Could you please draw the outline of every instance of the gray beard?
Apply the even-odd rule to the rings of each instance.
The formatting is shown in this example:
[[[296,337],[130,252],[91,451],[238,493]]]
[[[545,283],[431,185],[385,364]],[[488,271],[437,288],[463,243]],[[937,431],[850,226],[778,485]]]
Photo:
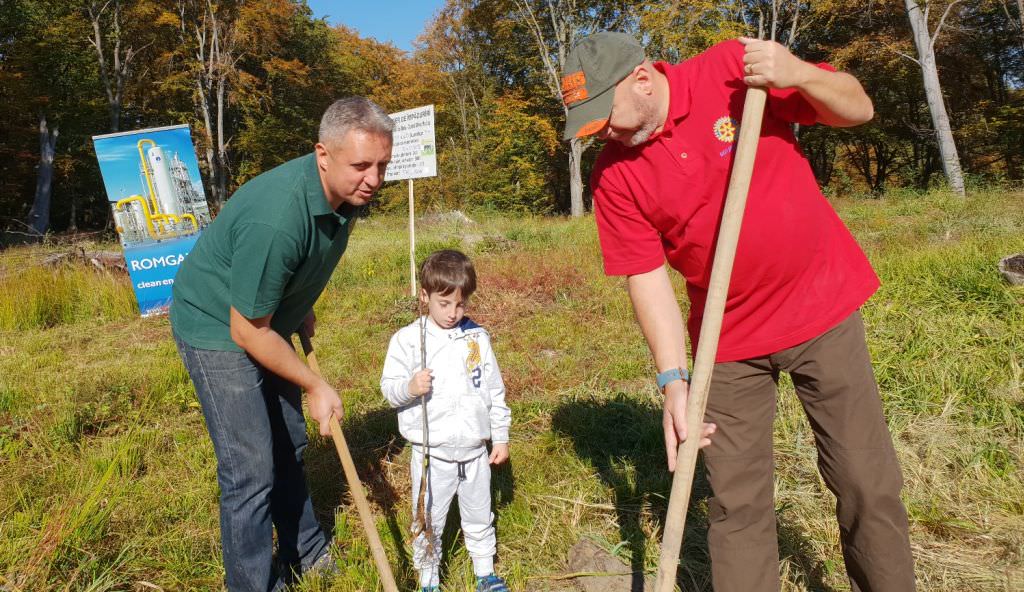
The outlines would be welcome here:
[[[647,123],[634,133],[628,141],[627,146],[634,147],[646,142],[658,127],[658,124],[654,123]]]
[[[635,99],[634,106],[641,114],[645,122],[630,138],[626,145],[629,147],[635,147],[647,141],[659,126],[659,123],[656,121],[657,115],[654,108],[650,103]]]

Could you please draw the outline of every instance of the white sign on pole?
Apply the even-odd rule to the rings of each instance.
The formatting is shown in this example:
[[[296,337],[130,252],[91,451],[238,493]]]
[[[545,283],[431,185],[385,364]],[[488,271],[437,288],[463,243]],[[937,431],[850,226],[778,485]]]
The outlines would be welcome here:
[[[385,181],[390,181],[432,177],[437,175],[436,149],[434,130],[434,105],[428,105],[395,113],[390,115],[394,122],[392,157],[385,174]]]
[[[437,176],[436,151],[434,129],[434,105],[427,105],[391,114],[389,115],[395,123],[391,160],[385,172],[385,181],[408,180],[409,188],[410,283],[410,295],[416,297],[415,240],[413,179]]]

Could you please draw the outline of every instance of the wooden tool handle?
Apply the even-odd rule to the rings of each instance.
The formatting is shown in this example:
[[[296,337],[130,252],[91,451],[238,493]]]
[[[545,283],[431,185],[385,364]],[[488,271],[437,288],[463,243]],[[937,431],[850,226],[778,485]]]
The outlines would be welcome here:
[[[767,91],[758,87],[749,87],[746,93],[735,156],[719,232],[691,381],[687,406],[687,439],[679,445],[676,466],[667,513],[655,590],[659,592],[671,592],[674,587],[702,430],[708,392],[719,340],[727,293],[762,123]]]
[[[349,489],[357,507],[360,519],[369,543],[372,555],[380,576],[381,583],[385,592],[398,592],[393,573],[390,567],[382,542],[376,529],[376,524],[346,441],[337,418],[333,414],[329,421],[330,431],[348,483]],[[309,366],[318,376],[322,376],[310,338],[303,327],[299,332],[300,340]]]

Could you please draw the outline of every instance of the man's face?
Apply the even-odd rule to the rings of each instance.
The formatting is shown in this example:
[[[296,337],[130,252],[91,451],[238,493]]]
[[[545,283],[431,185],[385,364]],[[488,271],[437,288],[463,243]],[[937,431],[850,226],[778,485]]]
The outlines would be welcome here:
[[[329,146],[320,143],[316,145],[317,161],[324,190],[330,204],[335,209],[345,203],[358,206],[368,204],[383,182],[385,170],[391,158],[392,140],[389,135],[378,134],[360,130],[350,130],[342,140]]]
[[[444,329],[450,329],[456,326],[465,315],[466,300],[462,298],[461,289],[456,289],[447,295],[436,292],[429,294],[421,287],[420,296],[421,303],[427,304],[429,317],[440,327]]]
[[[658,121],[655,100],[650,94],[643,92],[643,87],[637,83],[635,74],[632,74],[616,85],[612,110],[606,126],[595,135],[599,139],[616,141],[630,147],[645,143],[663,122]]]

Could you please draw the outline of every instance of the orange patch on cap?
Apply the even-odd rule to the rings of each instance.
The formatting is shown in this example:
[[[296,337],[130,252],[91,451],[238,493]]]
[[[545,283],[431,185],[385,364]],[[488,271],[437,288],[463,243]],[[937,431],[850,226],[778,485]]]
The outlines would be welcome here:
[[[563,102],[567,105],[587,99],[589,96],[585,87],[586,82],[586,78],[583,71],[578,71],[563,77],[561,81],[561,91]]]
[[[606,126],[608,122],[607,118],[602,119],[593,120],[583,125],[575,136],[578,137],[584,137],[598,132]]]

